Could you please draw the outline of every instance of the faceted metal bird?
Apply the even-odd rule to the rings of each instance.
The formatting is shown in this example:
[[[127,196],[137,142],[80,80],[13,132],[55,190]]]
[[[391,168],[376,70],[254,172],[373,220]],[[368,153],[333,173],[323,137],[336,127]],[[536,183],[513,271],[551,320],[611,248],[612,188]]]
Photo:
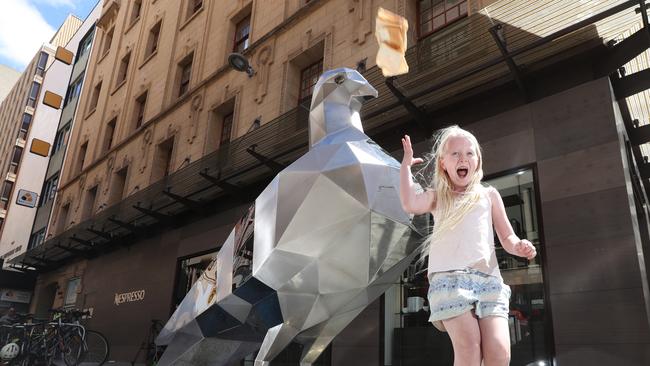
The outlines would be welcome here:
[[[377,91],[355,70],[343,68],[325,72],[315,86],[309,117],[310,151],[279,173],[260,195],[245,217],[238,222],[212,263],[190,291],[158,337],[157,343],[169,345],[159,365],[179,364],[234,365],[258,349],[255,365],[268,365],[292,340],[303,345],[301,364],[311,365],[328,345],[364,308],[375,300],[393,284],[417,254],[422,235],[402,208],[399,199],[399,163],[364,134],[359,114],[363,100],[377,96]]]

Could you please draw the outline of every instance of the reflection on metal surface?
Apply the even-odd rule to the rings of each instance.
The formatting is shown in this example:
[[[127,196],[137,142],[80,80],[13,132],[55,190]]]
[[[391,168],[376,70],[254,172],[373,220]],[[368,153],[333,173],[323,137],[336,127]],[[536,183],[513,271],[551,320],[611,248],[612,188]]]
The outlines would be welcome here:
[[[315,86],[310,113],[310,151],[277,175],[237,224],[209,267],[186,296],[157,339],[157,344],[169,344],[159,365],[180,364],[228,365],[259,349],[256,364],[266,365],[293,340],[303,345],[302,364],[312,364],[338,333],[397,279],[418,252],[421,236],[411,219],[402,209],[399,200],[399,163],[366,136],[361,125],[359,110],[365,97],[377,97],[377,91],[355,70],[339,69],[325,72]]]

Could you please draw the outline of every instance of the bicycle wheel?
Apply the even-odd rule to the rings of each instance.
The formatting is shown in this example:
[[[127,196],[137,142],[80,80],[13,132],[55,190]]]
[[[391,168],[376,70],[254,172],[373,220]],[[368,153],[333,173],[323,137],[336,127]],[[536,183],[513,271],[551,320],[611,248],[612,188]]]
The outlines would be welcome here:
[[[68,366],[73,366],[78,365],[83,349],[83,341],[81,335],[77,334],[73,334],[65,339],[62,344],[62,348],[61,350],[65,364]]]
[[[100,333],[95,331],[87,330],[85,337],[85,343],[86,347],[80,361],[84,363],[84,364],[95,365],[99,366],[105,363],[108,357],[109,351],[109,347],[108,342],[104,336]]]

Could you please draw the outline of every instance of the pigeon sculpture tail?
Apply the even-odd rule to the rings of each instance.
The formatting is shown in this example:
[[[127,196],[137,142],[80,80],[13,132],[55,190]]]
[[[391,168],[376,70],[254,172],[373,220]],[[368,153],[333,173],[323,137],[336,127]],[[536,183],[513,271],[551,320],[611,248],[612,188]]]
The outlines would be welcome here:
[[[315,87],[310,112],[310,151],[279,173],[259,196],[246,214],[237,224],[211,264],[187,295],[158,337],[157,343],[169,345],[159,365],[182,364],[231,365],[257,350],[256,365],[266,365],[291,342],[302,343],[301,365],[311,365],[337,334],[396,281],[416,255],[422,238],[420,229],[402,209],[399,199],[399,163],[363,133],[359,112],[364,99],[377,96],[377,91],[356,71],[344,68],[324,72]]]

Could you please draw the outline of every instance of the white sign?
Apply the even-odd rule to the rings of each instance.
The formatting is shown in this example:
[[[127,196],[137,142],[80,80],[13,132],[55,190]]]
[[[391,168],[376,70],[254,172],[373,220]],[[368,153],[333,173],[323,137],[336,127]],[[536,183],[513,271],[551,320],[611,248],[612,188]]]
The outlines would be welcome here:
[[[117,307],[118,306],[123,303],[128,302],[140,301],[144,300],[145,295],[145,291],[143,288],[142,290],[138,290],[126,293],[115,294],[114,303]]]
[[[31,292],[24,291],[20,291],[9,289],[3,289],[0,295],[0,301],[4,301],[20,303],[30,303],[31,297]]]
[[[20,205],[32,208],[35,207],[37,200],[38,195],[34,192],[28,191],[29,190],[19,189],[16,202],[19,206]]]

